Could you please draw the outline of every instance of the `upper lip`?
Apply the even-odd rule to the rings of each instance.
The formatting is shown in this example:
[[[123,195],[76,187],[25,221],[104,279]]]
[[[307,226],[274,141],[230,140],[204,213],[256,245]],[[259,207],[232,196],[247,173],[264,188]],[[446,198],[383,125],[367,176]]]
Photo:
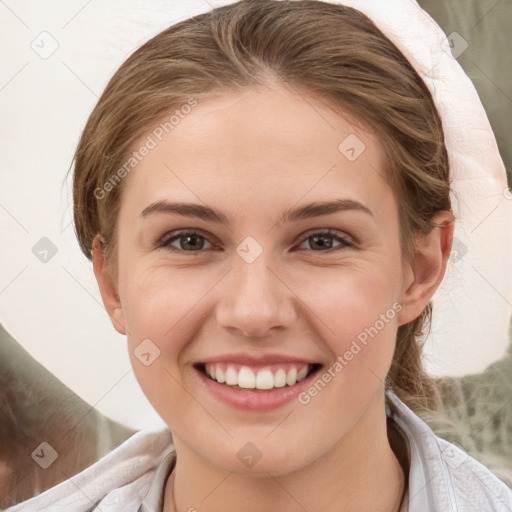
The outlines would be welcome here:
[[[199,362],[206,364],[227,363],[239,364],[249,366],[256,366],[268,364],[290,363],[305,364],[317,364],[317,361],[280,354],[266,354],[258,355],[243,353],[234,354],[229,352],[228,354],[220,355],[208,358]]]

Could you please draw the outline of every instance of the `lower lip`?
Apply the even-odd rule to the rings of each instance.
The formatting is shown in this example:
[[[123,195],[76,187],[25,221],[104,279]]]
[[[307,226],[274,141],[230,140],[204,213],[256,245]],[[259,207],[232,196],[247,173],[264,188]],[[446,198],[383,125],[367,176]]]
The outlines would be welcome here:
[[[311,381],[321,368],[314,371],[306,378],[292,386],[285,386],[281,388],[275,388],[271,390],[263,390],[241,389],[219,383],[203,374],[199,369],[193,368],[208,391],[218,399],[223,402],[233,407],[240,409],[256,411],[265,411],[278,408],[292,401],[309,386]]]

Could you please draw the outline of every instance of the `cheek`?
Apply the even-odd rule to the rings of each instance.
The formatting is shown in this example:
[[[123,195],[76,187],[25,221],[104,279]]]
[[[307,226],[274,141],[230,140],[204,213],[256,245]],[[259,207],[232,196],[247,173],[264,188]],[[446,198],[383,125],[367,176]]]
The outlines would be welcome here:
[[[176,339],[178,334],[190,321],[189,316],[193,315],[194,309],[201,298],[208,290],[210,279],[203,273],[190,269],[173,269],[160,266],[134,265],[126,266],[126,272],[120,275],[120,292],[125,320],[132,338],[139,336],[152,337],[160,343],[167,339]]]
[[[169,268],[166,272],[148,268],[139,270],[134,269],[125,288],[125,301],[123,306],[128,333],[127,339],[130,359],[135,376],[148,400],[172,429],[180,426],[173,423],[174,416],[167,417],[169,411],[180,410],[184,415],[193,414],[187,394],[183,392],[183,380],[181,364],[181,356],[189,341],[194,338],[198,326],[194,319],[194,308],[206,290],[195,289],[190,280],[182,278],[180,272],[172,272]]]
[[[385,272],[370,272],[368,267],[365,272],[338,273],[338,278],[324,281],[322,286],[311,287],[311,301],[307,304],[318,316],[317,328],[323,343],[328,347],[332,358],[329,363],[299,398],[300,403],[308,406],[313,417],[322,415],[328,405],[337,404],[331,410],[331,416],[337,420],[332,423],[347,429],[361,416],[376,392],[384,387],[386,376],[390,367],[395,347],[398,315],[402,308],[397,299],[399,295],[392,275]],[[337,432],[333,425],[332,436]]]
[[[330,278],[320,278],[320,270],[316,275],[310,273],[302,295],[310,298],[306,302],[308,306],[317,316],[316,326],[321,338],[329,350],[332,360],[322,379],[333,383],[332,391],[343,395],[347,389],[362,397],[383,383],[391,363],[396,341],[398,313],[401,309],[397,284],[399,272],[398,266],[392,264],[385,267],[369,265],[364,267],[337,269],[332,269]],[[344,397],[350,402],[354,396]]]
[[[146,395],[156,408],[158,403],[171,397],[178,403],[183,397],[182,389],[177,382],[182,382],[183,356],[190,341],[196,337],[205,320],[202,306],[205,297],[218,280],[218,277],[197,269],[175,269],[159,266],[141,266],[133,265],[125,275],[119,275],[125,281],[122,293],[124,317],[127,328],[127,339],[130,358],[135,375]]]
[[[338,339],[342,342],[355,337],[366,328],[378,323],[379,330],[385,330],[380,321],[381,315],[387,315],[385,325],[392,324],[395,319],[397,306],[393,307],[400,297],[398,282],[399,268],[395,265],[383,267],[368,263],[364,265],[334,269],[316,269],[308,272],[302,285],[300,295],[323,323],[326,330],[330,333],[329,338]]]

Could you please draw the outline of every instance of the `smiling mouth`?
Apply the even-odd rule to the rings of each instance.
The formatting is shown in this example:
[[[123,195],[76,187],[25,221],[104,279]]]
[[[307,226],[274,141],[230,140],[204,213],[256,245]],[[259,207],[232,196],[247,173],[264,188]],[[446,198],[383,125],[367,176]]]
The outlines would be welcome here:
[[[293,386],[310,376],[321,368],[322,364],[295,364],[279,365],[270,367],[252,368],[248,366],[242,365],[219,363],[208,364],[204,363],[197,363],[194,367],[211,380],[235,389],[259,391],[269,391],[276,389]]]

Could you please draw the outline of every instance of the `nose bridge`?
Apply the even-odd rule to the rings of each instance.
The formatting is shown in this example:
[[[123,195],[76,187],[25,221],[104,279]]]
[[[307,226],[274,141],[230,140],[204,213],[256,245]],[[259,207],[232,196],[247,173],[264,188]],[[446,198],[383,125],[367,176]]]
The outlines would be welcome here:
[[[245,295],[254,296],[252,300],[257,300],[260,296],[270,298],[276,291],[271,289],[275,284],[271,278],[275,278],[271,269],[271,263],[268,257],[261,256],[251,263],[241,260],[234,265],[235,277],[237,285],[236,288]]]
[[[243,243],[237,248],[237,254],[233,254],[233,263],[228,288],[218,305],[217,314],[217,319],[220,325],[229,328],[237,328],[247,335],[254,336],[263,336],[270,329],[287,325],[293,316],[290,302],[286,296],[286,288],[275,275],[275,263],[272,258],[270,251],[260,250],[258,255],[254,245],[250,242],[246,248]]]
[[[272,307],[272,303],[278,300],[278,293],[276,279],[271,269],[272,262],[269,255],[264,250],[262,254],[252,261],[248,261],[243,258],[238,256],[234,258],[233,267],[233,292],[238,304],[243,304],[244,307],[251,306],[261,312]]]

